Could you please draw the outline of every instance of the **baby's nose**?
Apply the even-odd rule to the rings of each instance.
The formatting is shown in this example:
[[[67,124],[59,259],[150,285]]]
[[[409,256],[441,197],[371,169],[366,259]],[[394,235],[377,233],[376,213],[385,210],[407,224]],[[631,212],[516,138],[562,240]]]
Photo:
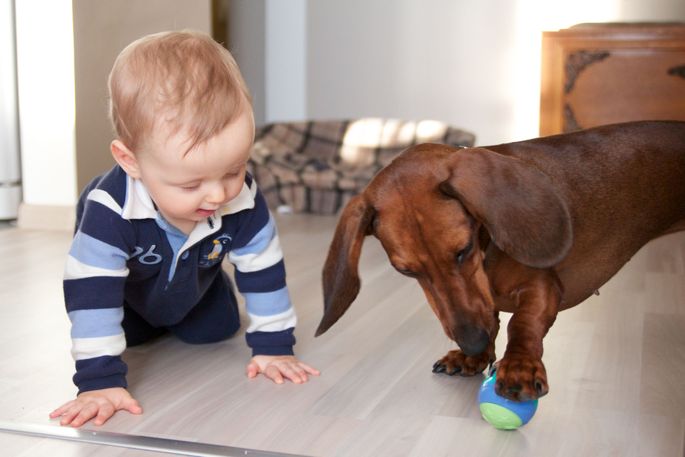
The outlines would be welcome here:
[[[207,201],[213,203],[224,203],[227,193],[225,187],[222,185],[214,185],[207,196]]]

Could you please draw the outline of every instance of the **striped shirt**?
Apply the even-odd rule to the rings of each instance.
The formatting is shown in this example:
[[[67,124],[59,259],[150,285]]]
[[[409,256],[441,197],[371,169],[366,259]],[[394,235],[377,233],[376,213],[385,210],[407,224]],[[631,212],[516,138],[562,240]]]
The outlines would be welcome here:
[[[81,195],[77,209],[77,226],[65,266],[64,293],[67,311],[71,322],[72,354],[76,362],[74,381],[80,391],[126,386],[126,366],[120,357],[127,345],[122,324],[125,303],[154,327],[171,326],[181,321],[199,301],[220,272],[222,261],[226,256],[235,267],[235,283],[244,298],[250,323],[246,331],[246,339],[254,354],[280,355],[293,353],[296,318],[286,284],[283,257],[275,224],[263,198],[251,176],[247,175],[240,194],[194,228],[187,236],[172,227],[161,217],[143,183],[132,178],[116,165],[112,170],[92,181]]]

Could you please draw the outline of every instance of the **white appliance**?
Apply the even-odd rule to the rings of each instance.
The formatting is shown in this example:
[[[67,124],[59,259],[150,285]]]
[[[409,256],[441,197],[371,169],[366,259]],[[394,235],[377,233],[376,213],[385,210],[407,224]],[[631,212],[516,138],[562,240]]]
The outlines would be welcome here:
[[[0,220],[16,219],[21,198],[20,150],[17,99],[14,5],[14,0],[0,0]]]

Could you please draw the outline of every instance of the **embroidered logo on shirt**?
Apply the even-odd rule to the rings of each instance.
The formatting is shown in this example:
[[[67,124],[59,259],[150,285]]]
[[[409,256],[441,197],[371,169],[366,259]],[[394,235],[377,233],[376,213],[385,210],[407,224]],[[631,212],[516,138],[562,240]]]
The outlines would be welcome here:
[[[213,247],[211,252],[206,255],[207,262],[214,260],[216,260],[220,258],[224,250],[225,245],[232,239],[229,235],[223,234],[216,238],[212,241]]]
[[[162,260],[162,256],[158,254],[153,252],[156,247],[157,246],[153,244],[146,252],[143,247],[136,246],[133,254],[130,258],[134,258],[137,256],[141,256],[137,259],[141,264],[150,265],[154,265],[160,263]]]

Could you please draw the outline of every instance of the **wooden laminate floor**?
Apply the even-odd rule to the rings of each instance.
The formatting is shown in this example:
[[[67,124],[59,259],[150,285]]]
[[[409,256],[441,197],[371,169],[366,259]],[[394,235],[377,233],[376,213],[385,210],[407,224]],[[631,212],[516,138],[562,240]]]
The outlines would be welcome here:
[[[537,414],[528,425],[515,432],[496,431],[480,418],[475,398],[482,378],[454,378],[430,373],[433,362],[454,346],[443,334],[417,284],[393,271],[376,239],[367,238],[361,261],[362,291],[350,310],[328,333],[316,339],[312,336],[322,313],[320,271],[335,223],[334,217],[278,216],[291,294],[299,316],[297,355],[323,372],[305,385],[276,385],[263,378],[248,380],[243,371],[250,354],[242,334],[228,341],[208,346],[189,346],[169,337],[126,351],[130,389],[146,410],[140,417],[119,413],[101,428],[88,424],[82,430],[124,433],[311,456],[572,456],[683,456],[685,429],[685,231],[655,240],[639,252],[620,273],[584,304],[561,313],[545,341],[545,361],[552,391],[540,401]],[[60,426],[47,418],[50,411],[74,395],[68,321],[61,292],[62,271],[71,234],[10,229],[0,230],[0,423]],[[0,433],[0,456],[152,456],[160,453]],[[498,338],[500,358],[504,348],[506,330]],[[503,330],[509,315],[502,315]]]

